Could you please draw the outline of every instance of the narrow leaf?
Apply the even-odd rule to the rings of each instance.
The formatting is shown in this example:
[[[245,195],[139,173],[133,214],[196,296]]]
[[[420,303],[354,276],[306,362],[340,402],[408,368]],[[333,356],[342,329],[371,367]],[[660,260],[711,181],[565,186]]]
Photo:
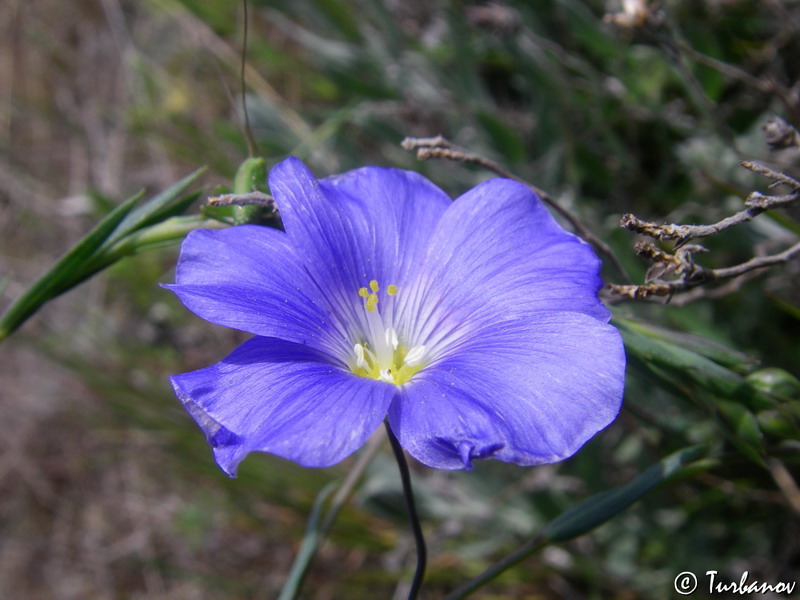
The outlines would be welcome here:
[[[729,425],[734,434],[729,439],[746,455],[757,464],[765,465],[763,458],[766,454],[763,444],[763,436],[755,415],[739,403],[719,399],[716,403],[717,408]]]
[[[163,212],[170,204],[182,196],[186,191],[199,177],[206,170],[203,166],[161,192],[130,213],[120,224],[114,235],[108,241],[107,245],[114,244],[123,237],[135,231],[156,223],[163,219]]]
[[[181,216],[200,196],[202,192],[198,191],[187,195],[173,203],[166,206],[160,210],[152,214],[148,219],[146,224],[137,229],[140,230],[146,227],[159,224],[173,217]]]
[[[759,362],[754,358],[746,354],[732,349],[701,336],[671,330],[653,325],[643,321],[615,316],[614,322],[648,337],[674,344],[705,357],[723,366],[741,373],[749,373]]]
[[[666,383],[673,386],[678,382],[682,383],[688,379],[701,388],[720,398],[734,399],[744,403],[750,408],[757,411],[774,406],[777,399],[750,384],[739,374],[696,352],[678,344],[633,329],[626,320],[615,320],[629,354],[638,359],[656,375],[663,378],[666,373]]]
[[[298,593],[309,563],[316,551],[317,546],[323,538],[320,526],[320,520],[322,508],[326,500],[336,487],[335,482],[331,482],[320,491],[315,500],[307,525],[305,534],[290,572],[277,600],[293,600]]]
[[[96,257],[87,267],[88,276],[125,257],[134,255],[146,250],[166,246],[181,240],[191,231],[202,228],[211,229],[218,229],[226,226],[215,220],[204,218],[196,214],[195,216],[173,217],[149,227],[134,232],[128,235],[111,247],[103,254]]]
[[[705,446],[694,446],[679,451],[668,456],[650,467],[630,482],[617,488],[595,495],[559,516],[543,529],[541,536],[550,542],[561,542],[577,537],[604,523],[630,506],[651,490],[679,473],[684,466],[700,458],[707,450]]]
[[[109,213],[72,248],[65,254],[4,312],[0,320],[0,340],[6,338],[45,303],[72,287],[82,280],[83,265],[114,233],[122,222],[131,212],[136,202],[143,196],[141,192],[124,202]]]
[[[623,511],[655,487],[713,467],[717,462],[709,460],[694,462],[706,452],[706,446],[692,446],[677,452],[663,459],[650,467],[632,481],[615,489],[595,495],[562,514],[544,528],[540,535],[492,566],[445,597],[444,600],[461,600],[531,555],[550,544],[568,540],[583,534],[604,523]]]

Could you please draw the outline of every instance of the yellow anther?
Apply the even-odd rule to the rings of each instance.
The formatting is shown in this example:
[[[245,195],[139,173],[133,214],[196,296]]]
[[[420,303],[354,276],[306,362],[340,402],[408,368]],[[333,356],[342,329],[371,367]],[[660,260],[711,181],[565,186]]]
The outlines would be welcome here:
[[[371,293],[368,297],[366,303],[366,308],[368,312],[375,312],[377,308],[378,298],[377,294]]]
[[[369,286],[372,292],[377,293],[380,289],[377,281],[376,280],[372,280],[369,282]]]
[[[368,297],[369,293],[366,287],[361,287],[358,291],[358,295],[361,297],[366,298]]]
[[[397,293],[397,286],[393,284],[390,284],[387,288],[387,294],[390,296],[395,296]]]

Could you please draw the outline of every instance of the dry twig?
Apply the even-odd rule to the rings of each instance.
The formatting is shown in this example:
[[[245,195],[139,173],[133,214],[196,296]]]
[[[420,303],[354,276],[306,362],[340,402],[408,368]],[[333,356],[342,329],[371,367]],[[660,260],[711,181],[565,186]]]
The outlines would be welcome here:
[[[645,285],[609,285],[603,294],[605,299],[613,303],[629,300],[646,300],[665,297],[668,302],[678,293],[676,304],[682,305],[700,298],[718,297],[736,290],[755,271],[789,261],[800,256],[800,242],[777,254],[756,257],[734,266],[716,269],[708,269],[694,263],[692,255],[706,250],[700,245],[686,245],[692,239],[710,236],[732,227],[749,221],[765,211],[800,203],[800,182],[789,176],[752,162],[741,162],[743,167],[769,178],[774,182],[769,186],[788,185],[792,190],[789,194],[768,196],[759,192],[752,192],[744,202],[746,208],[713,224],[705,225],[659,224],[643,220],[631,214],[622,215],[621,223],[622,227],[660,241],[676,240],[672,253],[665,252],[649,242],[639,241],[635,247],[636,253],[654,262],[647,273]],[[709,291],[694,290],[706,284],[724,279],[733,279],[729,284]],[[675,280],[663,281],[661,277],[675,275]]]
[[[277,209],[273,196],[258,191],[254,191],[244,194],[223,194],[208,198],[207,203],[210,206],[258,206],[270,209],[270,211],[277,213]]]

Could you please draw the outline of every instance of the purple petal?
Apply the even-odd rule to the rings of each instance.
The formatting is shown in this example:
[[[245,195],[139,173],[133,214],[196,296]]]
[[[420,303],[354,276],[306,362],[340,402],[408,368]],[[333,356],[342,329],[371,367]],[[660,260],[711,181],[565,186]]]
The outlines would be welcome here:
[[[274,338],[256,337],[243,344],[220,363],[197,371],[173,376],[171,381],[177,395],[206,434],[219,465],[229,476],[235,476],[237,465],[250,451],[268,452],[310,467],[326,467],[341,461],[361,446],[382,422],[396,389],[392,384],[358,377],[330,363],[327,357],[309,348]]]
[[[596,295],[601,283],[599,272],[601,263],[589,245],[566,231],[554,220],[537,196],[527,186],[507,179],[494,179],[481,184],[457,199],[440,220],[431,240],[425,260],[418,269],[416,279],[410,286],[416,291],[400,302],[399,313],[405,321],[412,322],[415,315],[429,315],[428,321],[418,319],[415,327],[403,332],[409,337],[420,339],[451,321],[456,325],[476,312],[488,309],[519,316],[539,311],[575,311],[606,321],[610,315]]]
[[[529,320],[518,319],[489,323],[463,340],[456,351],[426,367],[402,388],[389,413],[391,427],[404,447],[417,459],[431,467],[449,469],[470,468],[471,459],[489,457],[526,466],[554,462],[571,456],[594,434],[608,425],[618,413],[624,389],[625,356],[620,336],[614,327],[583,314],[564,312],[541,313]]]
[[[244,225],[220,230],[198,230],[191,232],[183,243],[176,273],[176,284],[163,286],[172,290],[191,311],[209,321],[258,335],[276,337],[326,350],[335,356],[350,351],[343,333],[336,335],[340,326],[326,309],[327,301],[319,292],[285,233],[265,227]]]
[[[374,167],[367,167],[318,181],[303,163],[295,158],[289,158],[272,169],[269,182],[282,216],[286,231],[299,255],[303,256],[307,267],[321,288],[331,295],[342,293],[348,299],[374,278],[382,285],[398,284],[410,267],[418,264],[438,221],[451,203],[447,195],[422,176],[412,172]]]

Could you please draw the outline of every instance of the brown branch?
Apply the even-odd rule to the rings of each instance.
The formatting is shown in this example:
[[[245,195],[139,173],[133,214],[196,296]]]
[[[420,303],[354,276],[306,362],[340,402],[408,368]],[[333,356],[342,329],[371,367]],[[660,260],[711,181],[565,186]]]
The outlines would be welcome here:
[[[800,242],[778,254],[761,257],[757,257],[734,266],[717,269],[707,269],[694,264],[684,275],[681,279],[669,282],[655,282],[642,285],[625,285],[609,284],[602,294],[603,299],[613,304],[627,301],[648,300],[655,298],[666,298],[669,303],[675,294],[696,288],[714,281],[725,279],[737,278],[756,270],[788,262],[800,256]],[[710,294],[695,294],[690,300],[687,293],[677,297],[676,305],[681,306],[693,300],[703,297],[714,297]],[[735,291],[738,287],[731,286],[730,291]]]
[[[745,201],[746,208],[713,224],[699,225],[658,224],[640,219],[632,214],[624,214],[620,223],[623,228],[661,241],[676,240],[675,248],[679,248],[691,239],[705,237],[716,234],[729,228],[749,221],[767,210],[787,206],[800,201],[800,182],[789,176],[752,162],[745,161],[739,164],[743,167],[772,179],[775,184],[781,183],[786,184],[796,190],[790,194],[779,196],[767,196],[758,192],[752,192]]]
[[[223,194],[208,198],[207,205],[212,206],[259,206],[267,208],[276,213],[277,209],[273,196],[258,191],[254,191],[243,194]]]
[[[658,224],[642,220],[631,214],[624,214],[620,222],[621,227],[661,241],[677,240],[674,248],[679,248],[691,239],[705,237],[719,233],[729,228],[749,221],[767,209],[755,204],[731,216],[725,218],[716,223],[707,225],[698,225]]]
[[[442,159],[478,165],[489,170],[502,177],[516,181],[525,185],[535,192],[545,203],[551,207],[567,220],[575,231],[583,238],[609,259],[623,280],[630,281],[629,277],[609,246],[579,222],[577,218],[569,211],[563,207],[548,193],[487,158],[457,146],[439,134],[435,137],[421,138],[405,138],[401,144],[404,149],[410,151],[416,150],[416,155],[419,160]]]
[[[785,183],[797,191],[800,191],[800,181],[797,180],[781,172],[775,171],[757,163],[749,161],[743,161],[739,164],[747,169],[771,179],[776,183]]]
[[[713,270],[711,271],[716,279],[736,277],[750,271],[788,262],[796,257],[800,256],[800,243],[797,243],[780,253],[773,255],[761,257],[757,257],[735,266]]]
[[[761,269],[790,261],[800,255],[800,242],[781,252],[768,256],[759,256],[734,266],[716,269],[708,269],[693,263],[693,254],[706,250],[702,246],[685,244],[691,239],[709,236],[749,221],[767,210],[785,207],[800,203],[800,182],[789,176],[756,163],[744,161],[741,166],[773,180],[771,186],[787,185],[793,190],[790,194],[769,196],[758,192],[751,193],[745,201],[745,209],[710,225],[658,224],[640,219],[632,214],[625,214],[620,221],[622,227],[660,241],[676,240],[673,253],[663,251],[651,242],[640,241],[633,247],[636,253],[653,262],[646,274],[644,285],[624,285],[610,284],[600,293],[608,303],[662,298],[679,306],[701,298],[716,298],[737,290],[746,281],[755,277]],[[733,280],[725,285],[705,290],[700,286],[725,279]],[[678,277],[671,281],[662,281],[662,277],[672,275]]]

